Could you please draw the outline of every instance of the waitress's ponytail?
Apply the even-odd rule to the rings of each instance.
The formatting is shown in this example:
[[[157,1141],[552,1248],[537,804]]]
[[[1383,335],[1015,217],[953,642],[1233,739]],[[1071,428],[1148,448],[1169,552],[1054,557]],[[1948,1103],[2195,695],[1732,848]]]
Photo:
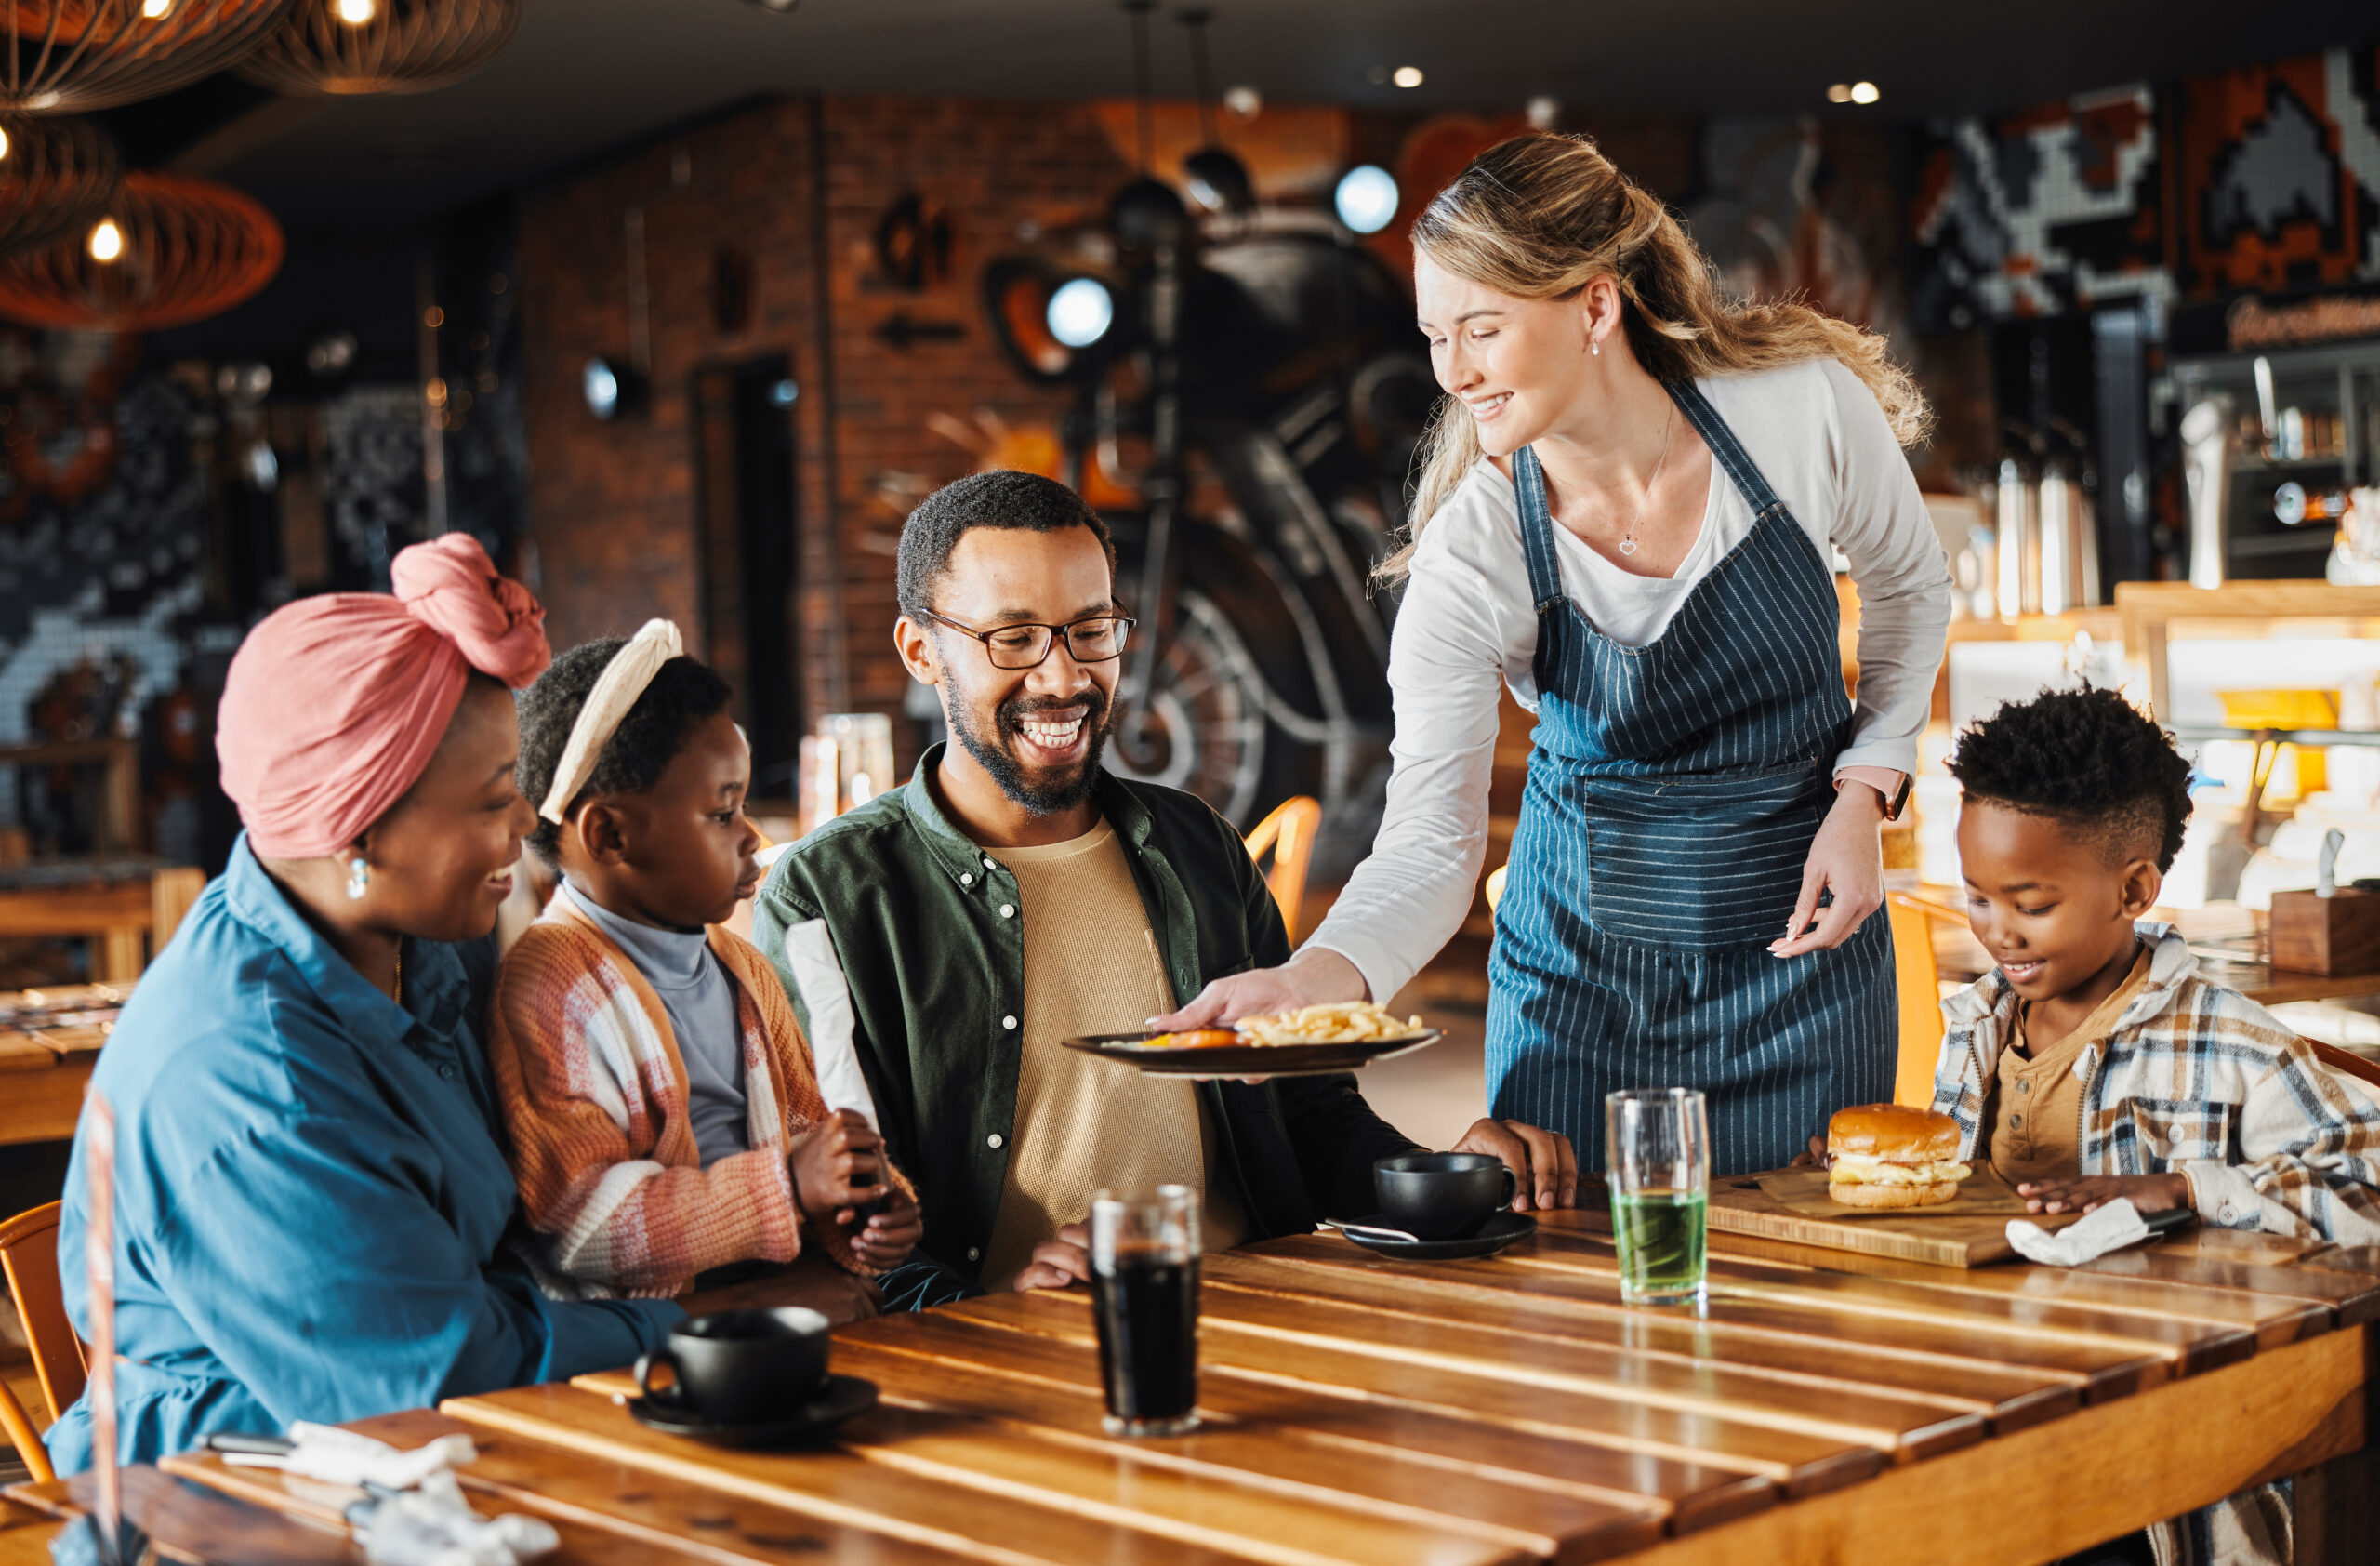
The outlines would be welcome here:
[[[1537,134],[1506,140],[1479,156],[1429,204],[1410,231],[1415,250],[1458,277],[1519,299],[1566,299],[1599,276],[1612,277],[1623,299],[1622,322],[1632,352],[1649,373],[1665,381],[1757,372],[1812,359],[1837,359],[1870,388],[1904,446],[1924,437],[1931,414],[1908,371],[1887,359],[1884,338],[1798,302],[1746,303],[1722,294],[1710,261],[1659,201],[1630,181],[1582,135]],[[1375,573],[1384,582],[1403,577],[1421,531],[1458,488],[1483,454],[1473,416],[1459,397],[1443,397],[1425,441],[1408,535]]]

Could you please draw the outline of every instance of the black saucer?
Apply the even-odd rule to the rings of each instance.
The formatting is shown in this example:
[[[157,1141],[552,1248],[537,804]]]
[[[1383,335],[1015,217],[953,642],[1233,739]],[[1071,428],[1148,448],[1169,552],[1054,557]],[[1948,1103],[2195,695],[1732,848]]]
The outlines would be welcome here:
[[[847,1375],[830,1374],[815,1395],[783,1419],[756,1423],[721,1424],[665,1399],[629,1398],[626,1405],[632,1417],[646,1427],[729,1448],[766,1448],[821,1440],[831,1435],[840,1423],[877,1406],[879,1389],[873,1382]]]
[[[1477,1232],[1466,1237],[1434,1241],[1403,1241],[1345,1233],[1342,1236],[1363,1247],[1392,1258],[1418,1260],[1448,1260],[1488,1256],[1535,1232],[1539,1227],[1533,1215],[1502,1210],[1492,1214]],[[1385,1214],[1375,1214],[1351,1222],[1360,1228],[1397,1228]]]

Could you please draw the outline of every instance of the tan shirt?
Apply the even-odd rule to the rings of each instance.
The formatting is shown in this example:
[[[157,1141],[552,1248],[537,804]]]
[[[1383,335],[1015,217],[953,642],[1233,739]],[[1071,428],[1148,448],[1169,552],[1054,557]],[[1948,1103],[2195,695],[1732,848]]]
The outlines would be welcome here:
[[[1997,1058],[1992,1101],[1987,1108],[1985,1142],[1993,1169],[2011,1183],[2079,1177],[2083,1081],[2074,1068],[2085,1046],[2110,1036],[2127,1006],[2148,982],[2153,948],[2144,944],[2122,984],[2063,1039],[2037,1054],[2029,1050],[2025,1029],[2028,1006],[2018,1005],[2011,1038]]]
[[[1246,1220],[1229,1180],[1217,1168],[1214,1128],[1207,1124],[1195,1084],[1187,1080],[1147,1075],[1061,1046],[1066,1037],[1135,1029],[1175,1004],[1147,914],[1121,843],[1104,819],[1088,834],[1062,844],[998,851],[1018,883],[1025,976],[1021,1070],[1003,1187],[982,1276],[993,1287],[1025,1267],[1034,1247],[1065,1224],[1085,1221],[1099,1188],[1146,1189],[1170,1182],[1205,1192],[1202,1236],[1207,1250],[1229,1249],[1246,1238]]]

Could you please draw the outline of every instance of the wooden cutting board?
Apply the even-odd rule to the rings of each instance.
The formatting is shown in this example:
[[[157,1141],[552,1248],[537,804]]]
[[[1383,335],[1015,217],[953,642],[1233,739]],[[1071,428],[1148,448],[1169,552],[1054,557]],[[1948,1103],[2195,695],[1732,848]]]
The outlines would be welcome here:
[[[1713,1180],[1708,1219],[1711,1228],[1955,1267],[1973,1267],[2013,1258],[2016,1254],[2004,1236],[2008,1214],[1999,1213],[1964,1216],[1945,1213],[1916,1216],[1863,1215],[1856,1218],[1830,1219],[1797,1212],[1760,1189],[1756,1176],[1734,1176]],[[2039,1215],[2030,1219],[2052,1230],[2080,1219],[2081,1214]]]

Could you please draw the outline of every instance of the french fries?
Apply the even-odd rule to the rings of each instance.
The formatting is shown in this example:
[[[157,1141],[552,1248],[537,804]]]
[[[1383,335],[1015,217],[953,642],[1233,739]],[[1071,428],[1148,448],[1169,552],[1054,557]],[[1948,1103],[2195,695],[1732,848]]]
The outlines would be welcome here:
[[[1421,1032],[1423,1025],[1419,1015],[1401,1020],[1389,1014],[1382,1005],[1368,1001],[1316,1004],[1285,1013],[1243,1016],[1236,1025],[1249,1042],[1266,1045],[1284,1045],[1374,1042]]]

